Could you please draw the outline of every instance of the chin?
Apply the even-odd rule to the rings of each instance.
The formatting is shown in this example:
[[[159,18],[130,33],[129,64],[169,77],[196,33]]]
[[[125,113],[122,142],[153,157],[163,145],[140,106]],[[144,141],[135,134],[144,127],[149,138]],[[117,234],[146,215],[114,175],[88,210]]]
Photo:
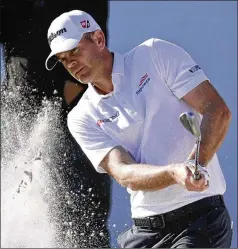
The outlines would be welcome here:
[[[92,81],[92,77],[91,76],[81,75],[82,76],[78,77],[78,79],[81,83],[86,84],[93,82]]]
[[[85,85],[90,83],[90,81],[87,81],[79,79],[78,80],[81,84],[85,84]]]
[[[82,76],[78,76],[78,77],[72,74],[71,74],[76,80],[83,84],[87,84],[91,82],[87,81],[87,78]]]

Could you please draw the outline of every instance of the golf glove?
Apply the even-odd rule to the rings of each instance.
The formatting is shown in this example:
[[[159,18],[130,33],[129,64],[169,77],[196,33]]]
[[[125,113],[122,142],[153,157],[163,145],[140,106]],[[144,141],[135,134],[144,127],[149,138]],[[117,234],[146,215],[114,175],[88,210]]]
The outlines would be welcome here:
[[[209,173],[208,172],[206,168],[207,167],[201,166],[203,165],[198,164],[198,169],[201,175],[202,173],[205,177],[206,183],[206,185],[209,183],[210,179]],[[186,164],[192,172],[194,175],[195,169],[195,160],[188,160],[185,162]]]

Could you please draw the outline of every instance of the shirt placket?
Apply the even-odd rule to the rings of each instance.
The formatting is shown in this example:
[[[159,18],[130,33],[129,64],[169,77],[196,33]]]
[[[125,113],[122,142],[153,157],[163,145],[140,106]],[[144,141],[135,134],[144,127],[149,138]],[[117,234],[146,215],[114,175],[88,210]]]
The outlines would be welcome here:
[[[142,121],[142,120],[138,112],[131,109],[133,108],[129,107],[131,106],[129,103],[130,100],[127,100],[128,97],[125,94],[124,90],[117,85],[116,84],[114,92],[115,96],[115,97],[119,102],[126,112],[136,121]]]

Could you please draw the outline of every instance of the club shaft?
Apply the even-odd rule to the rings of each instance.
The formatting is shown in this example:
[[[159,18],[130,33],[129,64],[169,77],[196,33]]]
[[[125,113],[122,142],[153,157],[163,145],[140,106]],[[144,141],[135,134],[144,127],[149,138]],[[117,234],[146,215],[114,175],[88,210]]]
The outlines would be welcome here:
[[[200,147],[201,137],[200,126],[198,121],[194,113],[192,112],[185,112],[180,115],[180,121],[187,130],[192,134],[197,137],[196,145],[195,158],[195,164],[194,179],[199,180],[201,177],[201,175],[198,168],[199,162],[199,157]]]
[[[200,144],[201,141],[200,136],[197,140],[196,145],[195,160],[195,165],[194,178],[197,180],[199,180],[201,176],[199,172],[198,166],[199,164],[198,160],[199,160]]]

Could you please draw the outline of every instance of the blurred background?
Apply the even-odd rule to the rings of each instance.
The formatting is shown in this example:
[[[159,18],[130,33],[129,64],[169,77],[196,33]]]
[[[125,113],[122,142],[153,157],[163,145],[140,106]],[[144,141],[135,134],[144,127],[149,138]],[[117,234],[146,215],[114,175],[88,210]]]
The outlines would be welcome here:
[[[124,53],[131,49],[135,46],[148,39],[154,37],[170,41],[184,48],[203,69],[213,84],[225,100],[232,112],[232,120],[231,125],[224,143],[218,153],[220,161],[227,183],[227,190],[225,194],[225,199],[234,223],[234,228],[232,248],[237,248],[237,1],[227,1],[110,1],[109,34],[109,48],[120,53]],[[126,191],[114,182],[113,187],[113,201],[109,224],[112,238],[112,247],[116,247],[116,236],[131,225],[129,202],[129,196]]]

